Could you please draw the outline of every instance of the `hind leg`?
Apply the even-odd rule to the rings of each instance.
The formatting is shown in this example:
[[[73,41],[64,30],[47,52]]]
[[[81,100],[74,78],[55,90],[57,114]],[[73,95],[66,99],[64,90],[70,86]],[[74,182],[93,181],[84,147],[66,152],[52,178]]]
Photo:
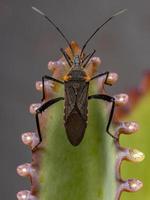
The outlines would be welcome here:
[[[112,103],[112,105],[108,121],[107,125],[106,130],[109,135],[115,139],[119,139],[117,138],[112,134],[110,133],[109,128],[113,117],[115,105],[115,98],[104,94],[95,94],[97,95],[92,95],[88,97],[89,101],[91,99],[101,99],[108,102]]]
[[[40,127],[39,118],[39,114],[40,114],[47,109],[47,108],[61,100],[65,100],[64,99],[63,97],[57,97],[59,98],[52,99],[45,103],[40,107],[36,110],[36,116],[35,114],[36,119],[37,131],[38,131],[39,139],[39,143],[34,147],[33,151],[36,150],[37,146],[42,142],[42,137]]]

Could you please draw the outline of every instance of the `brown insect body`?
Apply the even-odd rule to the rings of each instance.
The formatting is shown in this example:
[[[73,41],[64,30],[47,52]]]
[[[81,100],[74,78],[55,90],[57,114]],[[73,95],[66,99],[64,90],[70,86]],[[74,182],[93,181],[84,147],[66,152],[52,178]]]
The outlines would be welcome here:
[[[64,125],[66,130],[67,136],[72,145],[77,146],[82,141],[87,125],[87,116],[88,108],[87,110],[88,102],[88,94],[89,82],[84,78],[87,76],[85,71],[83,69],[79,64],[74,64],[74,65],[68,74],[69,80],[65,81],[64,85],[65,89],[65,98],[64,121],[65,121]]]
[[[42,137],[40,128],[39,115],[43,112],[49,107],[58,102],[65,99],[64,120],[64,124],[69,141],[72,145],[77,146],[82,140],[86,129],[87,123],[87,114],[88,100],[93,99],[97,99],[106,101],[112,103],[111,111],[110,114],[106,129],[106,131],[109,135],[115,139],[119,139],[109,132],[109,127],[113,116],[115,104],[115,98],[105,94],[96,94],[88,96],[89,82],[99,77],[106,76],[104,83],[108,85],[107,81],[108,75],[109,77],[109,72],[100,73],[92,77],[88,77],[88,76],[84,70],[90,60],[94,54],[95,50],[91,53],[84,57],[84,51],[88,43],[103,26],[107,23],[113,18],[121,14],[127,10],[125,9],[121,10],[117,12],[106,20],[103,24],[98,27],[91,36],[87,39],[78,55],[76,54],[72,45],[64,34],[50,18],[37,8],[33,7],[31,8],[41,15],[52,25],[53,25],[65,40],[68,45],[72,55],[70,56],[64,49],[60,49],[62,53],[70,68],[69,73],[65,76],[63,81],[55,78],[51,76],[42,76],[42,84],[43,96],[42,101],[45,100],[45,90],[44,85],[45,79],[53,81],[64,85],[65,93],[65,97],[59,97],[49,100],[41,105],[36,111],[36,121],[39,138],[39,143],[35,146],[33,150],[36,150],[37,146],[42,142]]]

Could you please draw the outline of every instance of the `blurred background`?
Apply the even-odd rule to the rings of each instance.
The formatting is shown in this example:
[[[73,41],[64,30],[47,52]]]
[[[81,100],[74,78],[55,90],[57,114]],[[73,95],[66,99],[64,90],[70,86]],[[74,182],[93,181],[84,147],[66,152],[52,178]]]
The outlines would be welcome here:
[[[35,102],[39,102],[41,97],[35,90],[35,80],[41,80],[42,75],[48,74],[47,65],[48,61],[53,60],[57,60],[61,55],[59,49],[66,46],[65,42],[51,25],[39,15],[32,10],[30,6],[35,6],[45,12],[64,32],[70,41],[75,40],[81,45],[106,18],[111,16],[115,12],[126,7],[129,11],[117,17],[108,24],[96,36],[89,44],[86,51],[90,53],[93,48],[97,50],[96,55],[102,59],[101,72],[106,70],[119,73],[119,80],[117,84],[108,90],[112,94],[125,92],[129,88],[135,87],[141,79],[143,72],[150,68],[150,2],[146,0],[141,1],[133,0],[113,0],[75,0],[77,1],[69,0],[35,0],[37,1],[29,0],[0,0],[0,60],[1,64],[0,71],[1,90],[0,107],[0,124],[1,128],[0,147],[0,197],[5,200],[10,199],[16,199],[16,192],[23,189],[29,189],[30,185],[27,179],[23,179],[16,174],[16,166],[31,161],[31,152],[21,143],[21,133],[29,131],[34,131],[36,127],[34,118],[29,113],[29,105]]]

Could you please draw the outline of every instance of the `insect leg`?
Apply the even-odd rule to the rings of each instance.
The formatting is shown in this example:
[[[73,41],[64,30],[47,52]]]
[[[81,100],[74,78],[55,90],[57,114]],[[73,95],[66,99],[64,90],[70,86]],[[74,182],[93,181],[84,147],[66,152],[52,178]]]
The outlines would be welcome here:
[[[97,50],[93,50],[93,52],[92,52],[87,60],[83,66],[83,68],[85,68],[89,61],[95,53],[96,51]],[[84,59],[83,63],[85,61]]]
[[[72,63],[71,59],[68,55],[64,50],[62,47],[60,50],[65,58],[70,67],[72,67],[71,63]]]
[[[61,84],[64,84],[64,82],[54,78],[50,76],[45,75],[45,76],[42,77],[42,90],[43,96],[41,100],[42,102],[45,98],[45,84],[44,83],[45,79],[54,81]]]
[[[114,111],[115,105],[115,98],[104,94],[95,94],[97,95],[92,95],[88,97],[89,101],[91,99],[101,99],[112,103],[111,111],[110,112],[109,119],[107,125],[106,130],[109,135],[115,139],[119,139],[117,138],[109,132],[109,128],[111,123]]]
[[[47,108],[61,100],[65,100],[64,99],[63,97],[57,97],[59,98],[52,99],[43,104],[43,105],[36,110],[36,116],[35,114],[36,119],[37,131],[38,131],[39,139],[39,143],[34,147],[33,152],[37,147],[42,141],[42,137],[40,128],[39,119],[39,114],[40,114],[47,109]]]
[[[100,77],[103,76],[107,75],[106,76],[106,78],[104,82],[104,83],[108,85],[112,85],[108,83],[107,84],[107,80],[110,72],[106,71],[106,72],[98,74],[94,76],[90,79],[90,81]]]
[[[81,63],[83,64],[86,59],[92,54],[90,52],[82,61]]]

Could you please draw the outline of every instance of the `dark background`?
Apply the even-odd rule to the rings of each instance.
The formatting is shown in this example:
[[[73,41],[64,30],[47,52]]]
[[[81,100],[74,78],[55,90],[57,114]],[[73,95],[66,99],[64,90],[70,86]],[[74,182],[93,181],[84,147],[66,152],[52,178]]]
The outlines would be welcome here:
[[[29,189],[30,185],[27,179],[23,179],[16,174],[16,166],[31,161],[31,153],[22,143],[20,137],[23,132],[36,130],[34,117],[29,114],[28,109],[31,103],[40,101],[40,94],[36,93],[34,85],[36,80],[40,80],[42,75],[48,74],[47,65],[48,61],[53,60],[57,60],[60,56],[59,48],[67,46],[65,42],[51,25],[50,25],[39,15],[32,11],[31,6],[35,6],[47,13],[49,17],[53,19],[64,32],[70,40],[76,40],[81,46],[98,25],[102,23],[108,17],[120,9],[127,8],[128,12],[116,18],[110,23],[106,25],[103,31],[99,32],[95,38],[88,44],[87,52],[96,49],[97,51],[96,55],[102,59],[101,71],[109,70],[118,73],[120,78],[117,85],[109,90],[111,94],[125,92],[127,88],[136,86],[140,80],[144,70],[150,69],[150,2],[146,0],[139,1],[135,0],[113,0],[75,0],[41,0],[32,1],[28,0],[0,0],[0,82],[1,80],[0,117],[1,134],[0,143],[0,196],[3,200],[16,199],[16,192],[20,190]]]

